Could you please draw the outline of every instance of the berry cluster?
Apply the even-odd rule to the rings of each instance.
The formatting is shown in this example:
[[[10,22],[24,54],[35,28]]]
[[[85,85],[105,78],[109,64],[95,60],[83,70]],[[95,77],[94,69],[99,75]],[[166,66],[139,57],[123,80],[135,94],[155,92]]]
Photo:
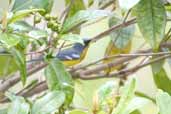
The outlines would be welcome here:
[[[53,31],[58,33],[59,31],[59,26],[60,24],[58,20],[57,16],[52,16],[48,13],[45,13],[39,12],[40,15],[35,15],[34,19],[34,23],[37,24],[41,22],[42,18],[44,18],[47,22],[47,27]]]

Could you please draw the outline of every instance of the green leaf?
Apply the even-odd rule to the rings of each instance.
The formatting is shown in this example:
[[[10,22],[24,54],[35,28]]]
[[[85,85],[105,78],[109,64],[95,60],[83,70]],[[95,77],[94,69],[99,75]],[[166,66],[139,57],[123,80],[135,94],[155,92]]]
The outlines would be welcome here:
[[[135,94],[136,96],[145,98],[152,101],[154,104],[156,102],[155,99],[149,96],[144,93],[140,92],[135,92]]]
[[[61,36],[61,40],[71,41],[71,42],[75,43],[79,43],[84,44],[84,42],[81,36],[77,34],[68,33],[70,34],[66,34]]]
[[[88,6],[91,6],[94,2],[94,0],[88,0]]]
[[[41,9],[29,9],[27,10],[21,10],[14,13],[10,19],[8,19],[8,24],[13,23],[20,20],[29,15],[33,13],[34,12],[45,11]]]
[[[142,113],[138,110],[136,110],[131,113],[129,114],[140,114]]]
[[[88,114],[86,112],[76,109],[71,111],[70,110],[69,114]]]
[[[11,49],[10,50],[10,51],[13,56],[20,71],[20,74],[23,85],[25,85],[27,77],[26,61],[26,59],[25,55],[22,51],[15,49],[17,48],[13,48]]]
[[[171,96],[171,81],[167,75],[167,73],[166,73],[164,68],[163,68],[159,71],[158,72],[154,71],[154,70],[152,67],[154,81],[157,87],[157,88],[161,89],[166,92],[168,92]]]
[[[133,37],[135,31],[135,27],[134,25],[130,25],[130,26],[122,28],[111,33],[110,36],[114,44],[117,48],[121,49],[127,46],[130,41]],[[124,21],[115,16],[112,16],[109,20],[109,27],[111,27],[115,25],[120,24]]]
[[[55,111],[60,107],[61,107],[65,100],[65,94],[63,92],[59,91],[53,91],[46,94],[46,95],[41,98],[36,100],[33,105],[32,108],[32,113],[30,114],[49,114]]]
[[[7,53],[7,54],[2,52],[1,54],[0,52],[0,65],[1,63],[0,70],[0,78],[4,78],[10,75],[18,70],[18,68],[15,62],[15,60],[12,56],[11,54]]]
[[[165,62],[165,60],[162,60],[151,64],[152,69],[153,73],[154,74],[155,74],[159,73],[162,69]],[[154,59],[157,58],[157,55],[156,57],[152,57],[151,61],[152,60]]]
[[[147,104],[151,102],[148,100],[148,99],[140,97],[136,97],[134,98],[133,98],[126,109],[125,113],[123,114],[129,114],[137,110],[138,109],[140,109],[147,105]]]
[[[159,106],[159,110],[160,114],[171,114],[171,107],[170,109],[171,105],[171,97],[168,93],[160,91],[159,91],[156,98],[157,105]]]
[[[17,21],[17,22],[10,24],[9,27],[10,27],[15,31],[20,31],[27,32],[33,29],[33,27],[25,21]]]
[[[63,91],[66,95],[66,105],[69,105],[71,102],[73,98],[74,92],[74,84],[71,76],[66,70],[66,69],[60,60],[56,59],[52,59],[49,64],[45,69],[45,73],[44,71],[46,78],[47,84],[49,89],[53,91],[54,90],[59,90]]]
[[[121,8],[121,9],[126,10],[128,10],[134,7],[140,0],[119,0],[119,4]]]
[[[75,1],[69,0],[65,0],[66,2],[67,7],[69,4],[70,6],[70,10],[67,15],[67,18],[69,18],[76,14],[77,12],[81,10],[85,10],[86,8],[84,4],[84,0],[79,0]],[[75,28],[73,32],[77,34],[81,33],[80,32],[80,28],[76,28],[76,30]]]
[[[17,35],[9,33],[0,33],[0,41],[6,48],[10,48],[17,45],[20,41],[21,39],[21,37]]]
[[[170,17],[171,7],[171,3],[170,5],[166,5],[165,8],[167,12],[168,10],[168,17]]]
[[[25,98],[19,97],[16,96],[12,101],[12,104],[10,104],[10,108],[9,106],[7,114],[29,114],[30,108],[29,104],[23,99]]]
[[[113,112],[111,113],[114,114],[125,114],[127,110],[127,108],[132,99],[133,99],[136,86],[136,81],[137,80],[133,79],[132,80],[126,83],[122,89],[121,97],[117,106]]]
[[[135,10],[134,9],[137,18],[137,22],[139,27],[142,34],[146,40],[155,50],[158,49],[159,45],[164,37],[165,30],[166,24],[166,14],[164,6],[161,2],[160,0],[142,0],[136,5]]]
[[[48,35],[47,31],[43,30],[33,30],[29,32],[29,36],[36,39],[43,38],[44,38],[48,37]]]
[[[119,87],[119,82],[117,81],[118,82],[114,81],[109,81],[107,82],[99,88],[97,92],[98,96],[98,100],[101,106],[105,105],[109,102],[107,101],[111,99],[113,100],[114,95],[116,95],[118,91]]]
[[[21,10],[28,9],[32,7],[34,8],[38,8],[47,10],[49,13],[52,7],[53,3],[54,0],[15,0],[15,1],[12,11],[16,11]]]
[[[82,10],[78,12],[73,16],[69,18],[64,22],[61,33],[65,33],[69,31],[75,27],[78,27],[79,25],[84,23],[90,20],[96,19],[97,18],[109,16],[111,13],[109,11],[101,10]]]
[[[74,1],[71,6],[70,9],[68,16],[69,17],[73,16],[75,13],[81,10],[85,10],[86,8],[84,4],[84,1],[82,0],[76,0],[78,1]],[[69,5],[71,2],[71,0],[65,0],[67,5]]]
[[[7,109],[0,109],[0,114],[7,114]]]

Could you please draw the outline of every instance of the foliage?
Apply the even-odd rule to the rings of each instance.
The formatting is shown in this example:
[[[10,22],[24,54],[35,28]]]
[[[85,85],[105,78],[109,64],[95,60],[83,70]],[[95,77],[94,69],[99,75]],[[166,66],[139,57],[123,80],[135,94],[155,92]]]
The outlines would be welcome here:
[[[171,114],[171,81],[166,68],[164,67],[165,63],[170,64],[166,58],[171,57],[170,48],[171,29],[169,21],[171,20],[171,0],[96,0],[88,0],[86,5],[85,0],[64,0],[65,4],[65,10],[58,15],[58,10],[53,16],[52,8],[55,4],[55,0],[7,0],[8,10],[0,8],[0,76],[4,81],[0,85],[0,102],[6,102],[10,100],[7,107],[0,109],[0,114],[64,114],[64,113],[75,114],[143,114],[141,111],[143,107],[152,101],[159,109],[159,114]],[[118,77],[119,79],[112,78],[112,80],[106,82],[96,90],[93,96],[92,107],[86,107],[86,110],[75,106],[73,101],[78,93],[75,84],[79,79],[86,80],[92,80],[100,78],[108,78],[110,77]],[[158,92],[154,99],[144,94],[137,94],[136,86],[138,82],[134,77],[126,78],[147,65],[151,65],[154,82],[158,90]],[[110,42],[107,46],[104,58],[96,61],[87,65],[78,65],[84,58],[90,45],[105,36],[110,36]],[[108,29],[92,37],[87,32],[85,36],[81,34],[81,29],[90,25],[94,25],[103,19],[107,20]],[[134,39],[138,40],[136,33],[139,29],[145,41],[143,46],[133,50],[137,50],[131,53],[131,48],[136,43]],[[33,74],[42,69],[45,77],[43,80],[31,82],[28,76]],[[130,64],[134,58],[144,59],[135,65]],[[10,89],[11,87],[21,81],[23,87]],[[75,66],[65,66],[64,62],[76,62]],[[144,45],[149,49],[143,48]],[[96,8],[93,7],[97,3]],[[68,52],[68,48],[72,50]],[[59,53],[62,58],[59,58]],[[104,61],[103,64],[99,62]],[[112,69],[113,66],[117,68]],[[35,97],[30,97],[36,95]]]

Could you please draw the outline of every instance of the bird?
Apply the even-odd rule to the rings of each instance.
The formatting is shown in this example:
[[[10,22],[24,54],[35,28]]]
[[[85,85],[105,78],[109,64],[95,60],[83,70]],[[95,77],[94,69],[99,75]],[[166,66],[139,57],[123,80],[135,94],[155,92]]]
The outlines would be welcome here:
[[[72,46],[65,49],[61,50],[53,57],[51,58],[57,58],[67,67],[69,67],[80,63],[85,57],[87,53],[89,46],[89,45],[92,40],[87,38],[83,38],[83,44],[81,43],[74,43]],[[44,59],[43,55],[42,57],[37,58],[29,60],[29,61],[26,62],[29,63],[30,63],[42,61],[44,60]]]
[[[78,43],[72,44],[74,45],[70,47],[65,49],[58,52],[56,56],[58,59],[62,61],[65,66],[72,66],[77,64],[81,62],[85,57],[87,53],[89,45],[91,41],[91,39],[85,38],[83,38],[83,40],[84,44]]]

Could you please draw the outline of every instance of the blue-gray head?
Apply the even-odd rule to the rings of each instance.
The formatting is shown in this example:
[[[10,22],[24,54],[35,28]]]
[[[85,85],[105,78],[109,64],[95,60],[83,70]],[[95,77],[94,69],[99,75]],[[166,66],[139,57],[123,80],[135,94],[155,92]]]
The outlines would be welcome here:
[[[88,46],[91,41],[91,39],[84,38],[83,40],[84,44],[78,43],[74,44],[73,48],[81,52],[82,52],[82,50]]]

